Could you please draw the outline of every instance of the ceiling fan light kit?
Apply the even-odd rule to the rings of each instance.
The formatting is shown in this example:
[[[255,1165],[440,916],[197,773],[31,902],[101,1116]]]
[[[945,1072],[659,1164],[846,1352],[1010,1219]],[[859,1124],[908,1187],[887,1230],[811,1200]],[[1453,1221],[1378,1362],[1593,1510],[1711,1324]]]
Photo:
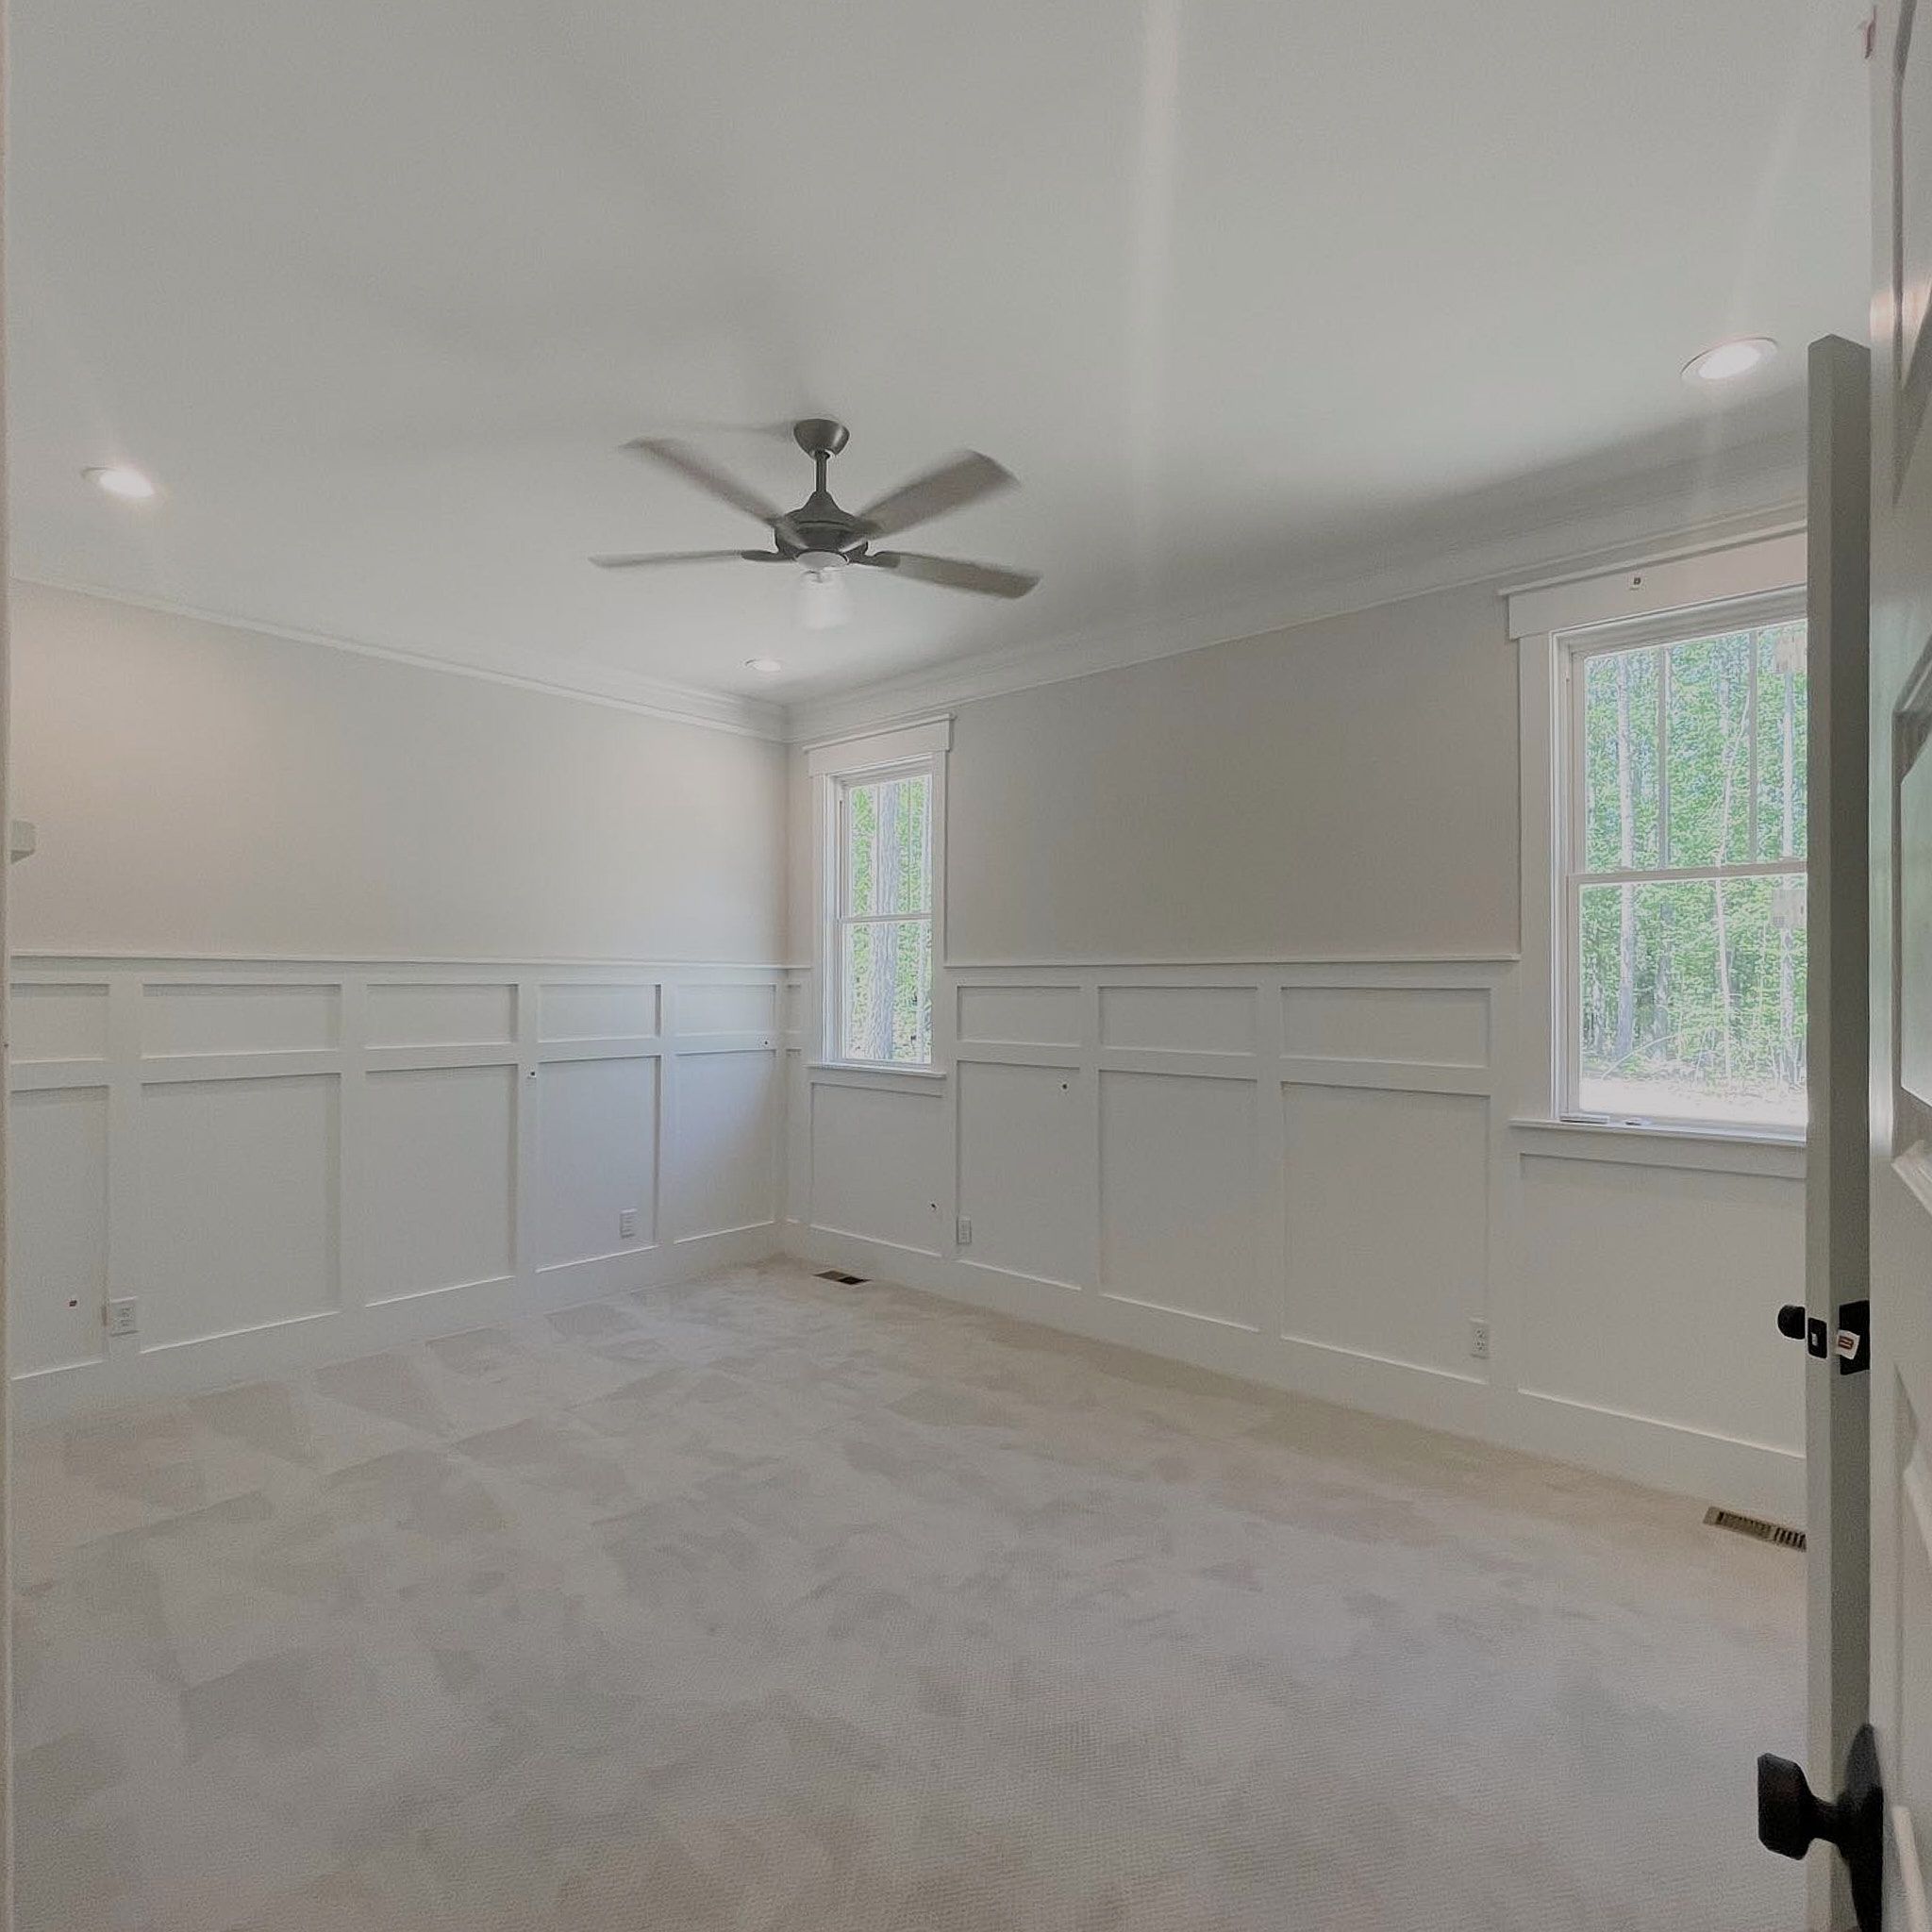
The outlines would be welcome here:
[[[800,568],[796,615],[803,628],[824,630],[845,621],[851,610],[845,572],[852,566],[891,570],[907,579],[1009,599],[1024,595],[1039,580],[1038,574],[920,553],[872,549],[873,542],[1013,486],[1015,478],[991,458],[964,451],[883,496],[856,515],[838,505],[827,489],[827,464],[850,441],[845,425],[830,419],[802,419],[793,425],[793,439],[816,465],[815,488],[800,507],[786,512],[685,444],[671,439],[637,439],[625,449],[664,467],[766,525],[772,536],[773,549],[605,555],[591,558],[599,568],[624,569],[719,560],[791,563]]]

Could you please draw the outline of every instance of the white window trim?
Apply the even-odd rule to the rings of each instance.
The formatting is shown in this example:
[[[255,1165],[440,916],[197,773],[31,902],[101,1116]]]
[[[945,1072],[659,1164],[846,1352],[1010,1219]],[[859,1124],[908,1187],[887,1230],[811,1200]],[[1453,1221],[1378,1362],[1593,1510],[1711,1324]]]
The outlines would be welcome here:
[[[816,1053],[810,1063],[812,1071],[858,1073],[921,1081],[944,1077],[948,1023],[941,996],[945,924],[946,770],[952,719],[944,717],[808,747],[807,765],[813,791],[815,966],[818,987]],[[850,782],[923,771],[930,773],[932,787],[929,809],[932,1037],[930,1062],[878,1062],[840,1056],[838,934],[842,862],[841,801]]]
[[[1611,626],[1634,643],[1689,635],[1708,607],[1785,598],[1785,615],[1803,611],[1807,565],[1805,535],[1798,531],[1557,583],[1531,586],[1507,593],[1510,635],[1518,641],[1523,845],[1522,905],[1524,949],[1521,1057],[1524,1084],[1515,1125],[1606,1128],[1603,1119],[1567,1111],[1574,1092],[1574,1039],[1565,836],[1575,822],[1570,766],[1569,665],[1579,643]],[[1806,1135],[1777,1128],[1661,1117],[1607,1124],[1620,1132],[1689,1141],[1802,1147]]]

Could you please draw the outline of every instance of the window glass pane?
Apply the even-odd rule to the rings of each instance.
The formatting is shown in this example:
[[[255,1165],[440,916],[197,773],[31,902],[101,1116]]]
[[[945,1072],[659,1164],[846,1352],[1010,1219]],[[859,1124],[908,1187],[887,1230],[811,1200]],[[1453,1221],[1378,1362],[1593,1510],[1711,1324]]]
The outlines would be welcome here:
[[[844,1058],[859,1060],[925,1064],[931,1060],[931,926],[926,919],[856,924],[844,927],[842,1025]]]
[[[848,787],[847,794],[846,911],[860,915],[929,911],[927,829],[931,787],[930,774],[924,773]]]
[[[1659,650],[1651,648],[1602,653],[1584,659],[1584,868],[1593,872],[1656,868],[1659,865],[1657,839],[1657,684]]]
[[[1749,786],[1748,694],[1753,632],[1734,631],[1673,643],[1667,650],[1666,764],[1667,867],[1686,867],[1746,861],[1749,857]]]
[[[1758,858],[1771,859],[1806,855],[1807,689],[1805,656],[1807,625],[1801,621],[1761,628],[1756,635],[1757,660]]]
[[[1798,1128],[1806,1123],[1806,949],[1804,876],[1793,875],[1625,885],[1588,885],[1580,888],[1581,1059],[1578,1104],[1586,1112],[1715,1121]]]

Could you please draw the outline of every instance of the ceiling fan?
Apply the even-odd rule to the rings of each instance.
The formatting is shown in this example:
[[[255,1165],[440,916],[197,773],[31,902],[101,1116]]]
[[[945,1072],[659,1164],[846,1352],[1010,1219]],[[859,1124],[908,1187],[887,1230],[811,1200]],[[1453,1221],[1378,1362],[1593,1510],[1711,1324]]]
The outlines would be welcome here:
[[[843,425],[828,419],[803,419],[792,425],[793,440],[816,464],[816,488],[802,506],[786,512],[676,440],[640,438],[624,448],[672,471],[768,526],[774,548],[596,556],[590,560],[600,568],[616,570],[680,563],[740,559],[761,563],[793,563],[801,568],[797,615],[807,629],[831,628],[850,615],[843,573],[849,565],[886,570],[913,580],[1004,598],[1023,597],[1040,580],[1036,574],[921,553],[872,548],[874,542],[1012,485],[1016,479],[1000,464],[980,453],[963,452],[894,490],[856,514],[841,508],[827,491],[828,460],[845,447],[850,433]]]

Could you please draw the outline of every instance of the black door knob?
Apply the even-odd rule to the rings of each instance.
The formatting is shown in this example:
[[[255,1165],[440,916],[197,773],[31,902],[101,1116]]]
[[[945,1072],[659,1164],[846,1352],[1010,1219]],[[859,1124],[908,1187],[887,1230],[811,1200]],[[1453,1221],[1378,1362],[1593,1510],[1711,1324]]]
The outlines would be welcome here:
[[[1799,1304],[1786,1304],[1779,1308],[1776,1320],[1779,1332],[1788,1338],[1802,1341],[1806,1338],[1807,1317],[1806,1307]]]
[[[1847,1755],[1844,1789],[1836,1803],[1825,1804],[1812,1792],[1803,1771],[1793,1762],[1766,1753],[1757,1765],[1758,1837],[1765,1847],[1789,1858],[1801,1859],[1815,1840],[1833,1844],[1845,1861],[1856,1918],[1861,1932],[1882,1932],[1883,1800],[1875,1737],[1869,1724],[1857,1732]]]
[[[1835,1807],[1821,1801],[1811,1790],[1803,1769],[1794,1762],[1767,1753],[1758,1758],[1758,1836],[1764,1847],[1787,1858],[1801,1859],[1815,1840],[1837,1843],[1838,1822]]]

